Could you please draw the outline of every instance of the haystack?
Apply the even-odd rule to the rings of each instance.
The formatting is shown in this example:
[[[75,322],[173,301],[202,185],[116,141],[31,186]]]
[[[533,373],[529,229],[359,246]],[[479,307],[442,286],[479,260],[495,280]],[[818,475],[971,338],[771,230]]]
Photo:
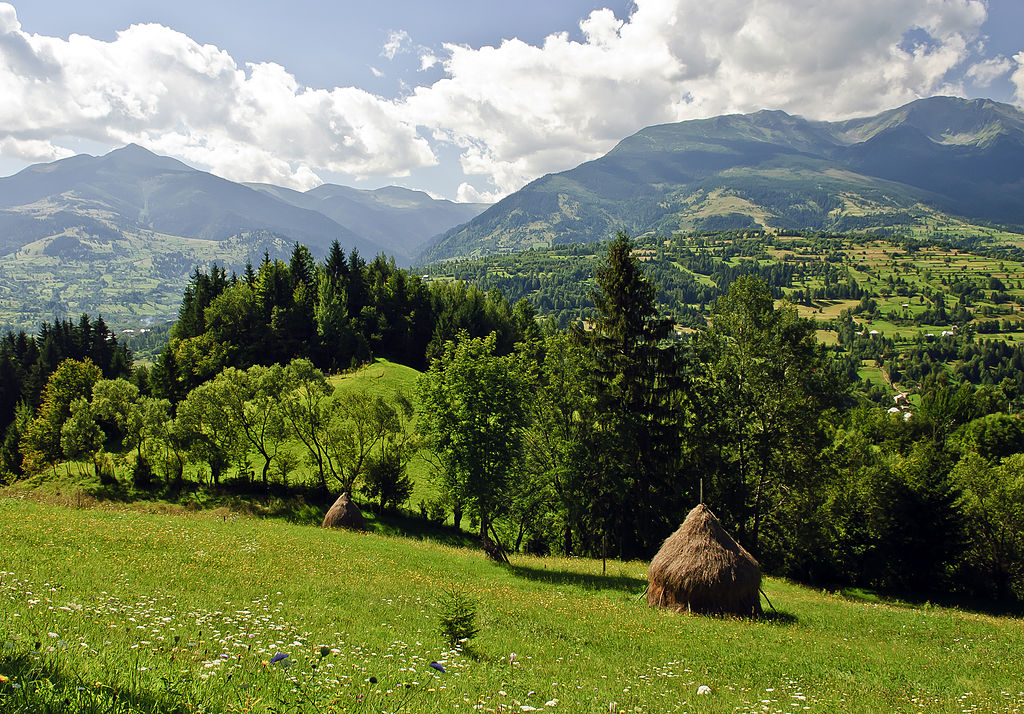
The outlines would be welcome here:
[[[761,569],[757,561],[726,532],[709,508],[702,504],[692,510],[678,530],[666,540],[652,561],[648,571],[649,583],[647,597],[649,605],[673,610],[713,614],[733,614],[743,616],[756,616],[762,613],[760,602]]]
[[[326,514],[322,524],[323,528],[342,528],[358,530],[364,529],[365,525],[364,517],[356,504],[352,500],[348,492],[341,494]]]

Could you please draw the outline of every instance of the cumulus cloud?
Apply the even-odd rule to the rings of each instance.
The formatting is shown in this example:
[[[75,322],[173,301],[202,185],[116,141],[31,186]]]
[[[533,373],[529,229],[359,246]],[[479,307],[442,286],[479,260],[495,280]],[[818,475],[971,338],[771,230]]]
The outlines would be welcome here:
[[[63,148],[45,145],[58,136],[71,136],[112,144],[135,142],[185,159],[231,179],[267,181],[303,189],[321,184],[317,169],[356,175],[401,176],[416,168],[437,163],[428,140],[402,118],[398,104],[356,88],[313,89],[299,85],[287,70],[273,62],[238,66],[228,53],[211,45],[201,45],[181,33],[160,25],[132,25],[109,43],[75,34],[65,39],[23,33],[12,6],[0,2],[0,132],[0,150],[6,155],[46,158],[63,155]]]
[[[428,87],[418,87],[406,102],[412,121],[432,128],[436,138],[453,142],[461,148],[464,173],[486,177],[499,193],[511,191],[544,172],[562,169],[606,152],[616,141],[646,125],[771,107],[826,120],[871,113],[936,93],[963,94],[962,85],[953,78],[977,47],[987,8],[981,0],[843,0],[828,3],[817,0],[718,0],[637,0],[629,18],[618,18],[608,9],[596,10],[580,23],[583,41],[571,41],[566,33],[550,35],[539,47],[510,39],[495,47],[445,46],[444,78]],[[976,69],[976,77],[987,77],[995,67]]]
[[[987,14],[984,0],[717,0],[636,0],[628,17],[618,17],[609,9],[595,10],[580,22],[581,40],[559,32],[534,45],[512,38],[496,46],[423,48],[404,30],[391,31],[380,55],[414,54],[420,69],[441,69],[441,80],[423,79],[398,99],[386,99],[355,87],[312,88],[299,85],[288,69],[269,62],[241,66],[226,52],[159,25],[132,25],[109,43],[73,34],[67,40],[25,33],[11,5],[0,2],[0,149],[6,155],[61,156],[53,137],[66,136],[117,144],[132,141],[211,169],[228,178],[269,181],[304,189],[318,183],[323,170],[358,176],[402,176],[438,161],[435,151],[442,143],[457,147],[466,181],[457,190],[461,200],[495,198],[544,173],[565,169],[606,152],[621,138],[652,124],[769,108],[826,120],[864,115],[936,93],[962,94],[965,77],[979,86],[1011,70],[1019,101],[1024,99],[1024,52],[1010,60],[984,57],[980,31]]]
[[[33,139],[21,140],[11,136],[0,138],[0,156],[36,162],[48,162],[68,157],[74,154],[71,150],[56,146],[49,141]]]
[[[1024,105],[1024,50],[1014,55],[1013,60],[1017,64],[1011,76],[1011,80],[1015,87],[1015,101],[1019,104]]]

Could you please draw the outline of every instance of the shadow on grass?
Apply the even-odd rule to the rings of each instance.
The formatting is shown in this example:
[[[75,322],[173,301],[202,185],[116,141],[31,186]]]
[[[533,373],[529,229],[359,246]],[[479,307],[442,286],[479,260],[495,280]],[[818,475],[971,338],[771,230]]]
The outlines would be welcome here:
[[[284,485],[276,483],[265,485],[260,481],[244,479],[226,479],[217,484],[209,484],[186,480],[173,484],[154,482],[152,489],[137,489],[123,482],[89,488],[81,492],[85,495],[80,507],[88,507],[96,502],[105,502],[125,505],[146,503],[171,505],[191,512],[227,510],[234,513],[265,518],[282,519],[294,524],[318,526],[338,495],[314,485]],[[366,521],[366,529],[371,532],[431,541],[454,547],[479,548],[480,544],[475,535],[454,527],[426,519],[416,514],[398,508],[379,513],[370,504],[358,503]]]
[[[956,597],[942,593],[933,593],[925,595],[885,593],[869,589],[852,587],[838,590],[837,594],[848,600],[867,603],[880,603],[900,608],[928,610],[935,606],[963,611],[1000,617],[1024,617],[1024,602],[976,598],[964,596]]]
[[[798,622],[798,618],[794,615],[788,612],[769,609],[763,612],[762,616],[758,620],[772,624],[783,625],[793,625]]]
[[[194,703],[181,702],[177,693],[170,689],[166,694],[141,690],[132,686],[114,686],[85,681],[74,671],[61,665],[61,657],[50,658],[25,652],[17,653],[0,655],[0,671],[10,681],[0,684],[0,711],[12,714],[46,712],[76,714],[82,713],[99,714],[114,711],[148,712],[164,714],[176,714],[194,711]]]
[[[368,509],[363,511],[367,522],[367,530],[383,535],[398,536],[420,540],[427,540],[452,547],[480,549],[480,542],[476,536],[459,528],[442,524],[400,511],[390,511],[378,514]]]
[[[638,597],[645,589],[648,583],[644,579],[620,575],[596,575],[567,571],[510,564],[505,568],[515,576],[530,580],[560,585],[569,585],[588,590],[597,590],[612,589],[622,591]]]

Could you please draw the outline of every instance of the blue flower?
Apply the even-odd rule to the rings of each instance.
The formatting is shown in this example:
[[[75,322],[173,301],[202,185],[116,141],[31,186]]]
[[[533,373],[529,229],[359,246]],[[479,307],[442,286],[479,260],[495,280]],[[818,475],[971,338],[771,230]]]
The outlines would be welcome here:
[[[435,661],[429,664],[430,667],[444,674],[446,671],[442,665]]]
[[[283,660],[290,656],[286,653],[277,653],[270,661],[270,663],[273,664]]]

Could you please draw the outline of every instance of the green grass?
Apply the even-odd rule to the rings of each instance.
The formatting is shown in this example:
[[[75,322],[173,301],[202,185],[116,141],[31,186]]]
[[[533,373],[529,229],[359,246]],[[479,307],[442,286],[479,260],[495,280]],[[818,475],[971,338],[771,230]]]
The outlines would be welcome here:
[[[414,406],[419,409],[417,386],[421,373],[415,369],[382,359],[379,359],[352,372],[330,378],[330,383],[345,390],[362,390],[380,394],[386,398],[391,399],[400,392],[411,400]],[[431,478],[432,467],[430,453],[422,451],[412,459],[407,468],[407,472],[414,484],[412,493],[408,501],[409,506],[415,509],[421,501],[428,502],[438,497],[438,490]]]
[[[783,615],[756,622],[680,615],[650,610],[641,600],[645,563],[612,563],[602,577],[600,561],[515,557],[510,568],[489,563],[479,552],[406,539],[333,531],[227,514],[156,514],[105,508],[67,508],[8,497],[0,505],[0,674],[0,711],[242,711],[377,712],[524,711],[523,707],[565,712],[764,711],[1018,711],[1024,704],[1024,622],[933,607],[913,607],[853,599],[768,580],[764,590]],[[480,632],[463,652],[447,649],[437,619],[444,590],[453,583],[478,602]],[[290,669],[269,662],[277,652],[289,654]],[[429,668],[430,661],[443,662],[447,674]],[[709,685],[713,694],[697,696],[699,685]]]

